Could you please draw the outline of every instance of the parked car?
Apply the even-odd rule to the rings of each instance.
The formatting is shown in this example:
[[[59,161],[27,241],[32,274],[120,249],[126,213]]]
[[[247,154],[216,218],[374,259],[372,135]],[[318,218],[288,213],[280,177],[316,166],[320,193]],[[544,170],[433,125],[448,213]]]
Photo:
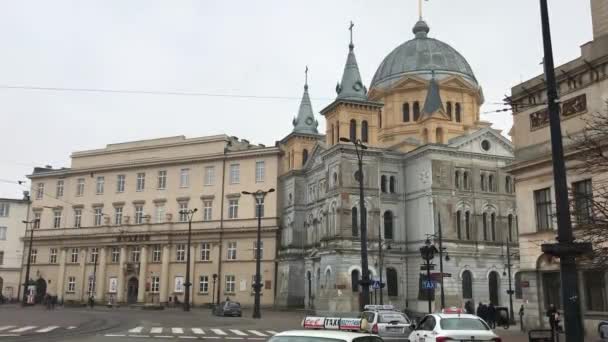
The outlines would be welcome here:
[[[224,301],[214,307],[213,314],[217,316],[232,316],[241,317],[242,315],[241,307],[240,303],[231,301]]]
[[[411,332],[410,327],[411,321],[406,315],[396,310],[392,306],[386,305],[367,305],[364,312],[360,316],[366,320],[371,328],[371,332],[380,336],[381,337],[400,337],[407,338]]]
[[[422,319],[419,325],[415,326],[409,337],[409,341],[418,342],[461,341],[484,341],[501,342],[501,338],[495,334],[483,320],[476,316],[468,314],[454,313],[439,313],[437,314],[429,314]]]

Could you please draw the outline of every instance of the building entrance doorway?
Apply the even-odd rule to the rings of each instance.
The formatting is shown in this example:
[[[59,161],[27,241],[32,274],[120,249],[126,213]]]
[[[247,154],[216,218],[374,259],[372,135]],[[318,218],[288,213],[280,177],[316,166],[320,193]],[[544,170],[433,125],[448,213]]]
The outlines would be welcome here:
[[[138,279],[135,277],[131,277],[128,282],[127,289],[127,300],[128,304],[133,304],[137,302],[138,292]]]
[[[499,278],[497,272],[493,271],[489,274],[489,291],[490,303],[496,306],[500,305],[499,304]]]

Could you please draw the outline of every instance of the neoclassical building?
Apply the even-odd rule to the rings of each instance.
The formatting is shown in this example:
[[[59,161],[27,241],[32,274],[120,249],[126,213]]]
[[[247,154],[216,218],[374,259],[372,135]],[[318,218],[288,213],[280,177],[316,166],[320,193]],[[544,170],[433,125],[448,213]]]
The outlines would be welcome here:
[[[419,250],[427,238],[438,232],[438,225],[442,224],[443,244],[449,257],[444,263],[446,305],[462,305],[465,300],[481,301],[508,306],[506,266],[507,262],[506,243],[510,244],[512,254],[517,251],[517,234],[513,180],[502,169],[514,160],[511,143],[486,122],[480,120],[480,107],[484,100],[482,90],[467,60],[449,45],[429,36],[430,27],[420,19],[413,28],[414,37],[394,49],[380,64],[368,90],[362,81],[351,40],[341,82],[336,86],[337,98],[320,111],[326,123],[325,134],[319,134],[306,83],[292,132],[278,143],[282,153],[279,181],[279,206],[281,222],[276,303],[282,306],[302,306],[324,311],[342,312],[358,310],[361,270],[359,200],[356,151],[353,144],[341,142],[341,137],[362,141],[369,148],[363,152],[364,204],[368,230],[370,273],[375,280],[381,272],[386,286],[383,291],[384,302],[417,311],[426,311],[428,293],[419,286],[424,279],[420,269],[422,261]],[[432,298],[438,308],[439,293],[437,289]],[[514,259],[513,274],[518,270]]]

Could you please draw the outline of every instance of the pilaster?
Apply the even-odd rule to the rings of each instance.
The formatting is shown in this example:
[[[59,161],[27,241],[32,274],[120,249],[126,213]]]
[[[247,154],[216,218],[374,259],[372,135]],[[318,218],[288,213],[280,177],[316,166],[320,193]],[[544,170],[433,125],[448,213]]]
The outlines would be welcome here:
[[[170,249],[170,245],[164,245],[162,249],[162,259],[160,281],[160,292],[159,299],[160,303],[167,303],[168,301],[169,279],[169,271]]]
[[[147,245],[142,245],[140,253],[140,263],[138,281],[138,293],[137,300],[139,304],[145,302],[146,286],[147,261]]]
[[[101,247],[99,251],[98,260],[98,265],[97,276],[95,281],[96,297],[97,301],[104,301],[105,286],[106,280],[105,282],[106,268],[106,247]]]
[[[120,304],[120,302],[124,302],[125,286],[125,278],[124,274],[126,259],[126,246],[121,246],[120,249],[119,268],[118,273],[117,300]]]

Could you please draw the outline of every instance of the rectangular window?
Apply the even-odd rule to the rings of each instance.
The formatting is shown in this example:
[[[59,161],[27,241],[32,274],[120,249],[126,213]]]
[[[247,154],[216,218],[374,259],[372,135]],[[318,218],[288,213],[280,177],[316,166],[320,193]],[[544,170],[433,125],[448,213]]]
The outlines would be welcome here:
[[[94,209],[94,226],[100,226],[102,223],[102,216],[103,218],[102,208],[97,207],[95,208]]]
[[[179,205],[179,221],[182,222],[187,222],[188,220],[188,202],[180,202]]]
[[[160,277],[158,276],[152,276],[151,279],[151,292],[154,293],[158,293],[160,288]]]
[[[124,192],[125,188],[125,184],[126,176],[124,175],[117,175],[117,186],[116,190],[119,194],[120,193]]]
[[[44,183],[38,183],[37,186],[36,195],[36,199],[40,200],[41,199],[43,198],[44,194]]]
[[[201,261],[209,261],[210,259],[210,250],[211,248],[210,243],[204,242],[201,245]]]
[[[7,232],[7,227],[0,227],[0,240],[6,240]]]
[[[254,241],[253,244],[253,256],[254,260],[257,260],[257,241]],[[263,241],[260,241],[260,254],[259,258],[261,259],[263,258],[264,246]]]
[[[131,262],[138,263],[140,262],[140,258],[141,250],[139,246],[133,246],[131,250]]]
[[[158,171],[158,182],[157,187],[159,190],[163,190],[166,189],[167,179],[167,171],[165,170],[160,170],[162,171]]]
[[[104,193],[105,181],[105,177],[103,176],[98,176],[96,180],[96,194],[102,194]]]
[[[84,194],[85,183],[85,179],[83,178],[79,178],[78,177],[77,182],[76,196],[83,196]]]
[[[71,255],[70,262],[73,263],[78,263],[79,255],[79,249],[77,248],[72,248],[71,251]]]
[[[228,210],[229,210],[228,216],[230,219],[234,219],[238,218],[238,199],[233,199],[229,200],[229,206]]]
[[[239,184],[240,182],[240,165],[238,164],[231,164],[230,167],[230,173],[229,178],[230,184]]]
[[[54,210],[54,214],[53,225],[54,228],[60,228],[61,226],[61,214],[62,214],[61,210]]]
[[[185,261],[185,255],[186,245],[184,244],[178,244],[176,247],[176,261]]]
[[[144,191],[145,187],[145,173],[137,173],[136,190],[137,191]]]
[[[265,176],[265,162],[263,161],[257,161],[256,164],[255,172],[255,176],[256,182],[264,182]]]
[[[235,291],[236,279],[234,275],[226,275],[225,280],[226,280],[225,287],[225,293],[233,294]]]
[[[30,258],[30,263],[32,264],[36,263],[37,257],[37,249],[31,249]]]
[[[552,208],[551,195],[550,188],[547,188],[534,191],[534,196],[536,212],[536,218],[537,228],[539,231],[552,229],[553,225],[552,214]]]
[[[95,290],[95,278],[93,277],[89,277],[88,280],[88,288],[87,293],[91,296],[94,294]]]
[[[156,218],[155,222],[158,223],[163,223],[165,220],[166,215],[165,208],[164,204],[160,204],[156,206]]]
[[[152,254],[152,262],[161,262],[162,252],[161,246],[160,245],[156,245],[153,247]]]
[[[572,184],[574,199],[574,210],[577,224],[585,224],[593,222],[593,194],[591,178],[583,181],[576,182]]]
[[[111,262],[114,263],[119,263],[120,257],[120,249],[117,247],[112,247],[111,254]]]
[[[41,212],[35,212],[34,215],[34,221],[33,228],[35,229],[39,229],[40,227],[41,216]]]
[[[208,293],[209,287],[209,279],[207,275],[204,275],[199,277],[199,292],[204,294]]]
[[[207,166],[206,168],[205,166],[204,181],[204,185],[207,186],[213,185],[215,180],[215,167],[213,166]]]
[[[190,169],[188,168],[184,168],[180,170],[180,187],[185,188],[189,187],[189,173]]]
[[[58,180],[56,186],[56,197],[58,198],[63,196],[64,192],[64,180]]]
[[[54,264],[58,263],[57,262],[57,248],[51,248],[49,252],[49,263]]]
[[[91,248],[90,258],[89,262],[94,264],[98,262],[99,250],[99,248],[95,247],[93,248]]]
[[[203,203],[203,221],[208,221],[212,220],[212,201],[210,200],[204,200]]]
[[[605,282],[604,278],[605,274],[600,270],[590,270],[584,272],[585,300],[586,298],[586,309],[590,311],[606,311],[608,308],[606,304],[606,293]]]
[[[236,260],[237,256],[237,242],[228,242],[228,246],[227,253],[228,253],[227,258],[229,260]]]
[[[264,197],[259,197],[261,198],[256,198],[256,204],[254,216],[257,218],[259,214],[260,217],[264,217]]]
[[[6,217],[10,214],[9,213],[10,204],[6,202],[0,202],[0,217]]]
[[[76,280],[77,279],[73,276],[69,276],[68,279],[67,293],[71,293],[75,292]]]
[[[123,212],[123,207],[115,207],[115,211],[114,220],[115,225],[120,225],[122,224]]]
[[[82,209],[80,208],[75,208],[74,211],[74,226],[75,228],[79,228],[81,227],[82,219]]]
[[[4,257],[4,252],[2,251],[0,251],[0,265],[3,265]]]
[[[143,205],[136,205],[135,208],[135,224],[142,224],[144,220],[142,219],[144,218]]]

